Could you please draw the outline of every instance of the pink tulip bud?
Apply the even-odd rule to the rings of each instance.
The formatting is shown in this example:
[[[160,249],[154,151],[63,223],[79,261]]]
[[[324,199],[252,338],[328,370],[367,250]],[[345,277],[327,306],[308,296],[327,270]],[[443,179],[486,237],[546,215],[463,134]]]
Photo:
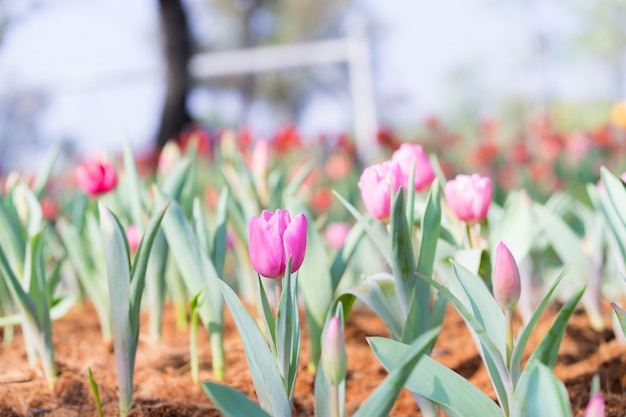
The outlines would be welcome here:
[[[257,178],[265,178],[269,170],[270,150],[270,142],[265,140],[258,140],[254,145],[252,157],[252,170]]]
[[[414,181],[414,188],[418,191],[427,189],[435,178],[435,174],[429,158],[424,152],[422,146],[415,144],[403,143],[398,150],[394,152],[391,159],[399,164],[402,175],[402,181],[401,185],[404,189],[408,189],[412,164],[415,160]]]
[[[588,403],[584,413],[582,417],[606,417],[605,409],[605,405],[603,397],[600,393],[595,393],[591,398]]]
[[[264,210],[260,216],[250,218],[248,226],[249,236],[249,255],[253,268],[261,275],[268,278],[279,278],[284,275],[289,257],[292,256],[291,272],[298,271],[304,259],[306,249],[307,219],[303,214],[297,214],[292,222],[287,209],[277,209],[275,213]]]
[[[133,253],[138,249],[141,239],[141,234],[139,230],[136,226],[131,224],[126,227],[125,230],[127,240],[130,251]]]
[[[351,228],[349,224],[342,222],[335,222],[328,224],[325,230],[325,237],[330,247],[337,250],[341,249],[343,246],[346,238]]]
[[[344,380],[346,375],[347,361],[347,357],[342,327],[340,319],[335,316],[330,319],[325,335],[321,359],[323,371],[331,384],[336,386]]]
[[[510,310],[514,309],[519,299],[521,291],[521,283],[520,276],[517,264],[513,256],[506,245],[501,241],[496,250],[494,274],[493,275],[493,291],[494,297],[500,306],[505,309]]]
[[[113,189],[117,184],[117,174],[113,165],[110,161],[103,159],[93,158],[88,160],[83,164],[78,166],[76,170],[77,181],[80,187],[90,196],[95,196],[106,193]]]
[[[477,174],[470,175],[458,175],[454,180],[450,180],[446,185],[444,189],[446,198],[451,208],[459,219],[468,223],[480,222],[485,219],[491,202],[492,194],[492,183],[489,177],[481,177]]]
[[[398,190],[401,184],[402,173],[397,163],[390,161],[368,167],[363,171],[358,184],[365,207],[373,218],[383,221],[389,219],[391,208],[391,197],[392,193]]]
[[[161,151],[158,162],[158,168],[160,172],[166,174],[170,172],[178,161],[181,159],[181,153],[179,144],[172,140],[167,142]]]

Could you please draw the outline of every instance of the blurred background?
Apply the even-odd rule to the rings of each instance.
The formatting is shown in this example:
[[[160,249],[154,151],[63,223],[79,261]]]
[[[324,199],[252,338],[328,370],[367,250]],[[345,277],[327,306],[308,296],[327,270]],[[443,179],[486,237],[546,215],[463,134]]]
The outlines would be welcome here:
[[[477,164],[493,161],[485,144],[533,145],[528,129],[592,136],[609,123],[611,107],[626,95],[626,3],[622,0],[564,0],[556,3],[533,0],[329,0],[322,2],[313,0],[0,0],[0,170],[35,169],[52,143],[62,143],[66,158],[77,159],[102,150],[116,152],[128,137],[139,151],[149,154],[196,122],[212,136],[227,128],[241,130],[244,126],[253,138],[271,139],[283,126],[294,125],[304,140],[349,135],[361,147],[423,138],[438,141],[430,150],[440,151],[460,143],[479,151]],[[376,153],[361,153],[364,158],[376,159]],[[560,151],[570,142],[563,135]]]

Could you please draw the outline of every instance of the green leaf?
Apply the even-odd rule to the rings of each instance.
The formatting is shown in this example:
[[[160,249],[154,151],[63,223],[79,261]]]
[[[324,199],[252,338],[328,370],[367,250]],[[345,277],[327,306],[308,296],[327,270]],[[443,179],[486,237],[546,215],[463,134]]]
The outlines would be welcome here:
[[[569,319],[574,312],[586,288],[583,286],[571,296],[569,300],[562,306],[548,333],[544,336],[540,343],[535,349],[531,355],[529,361],[533,359],[538,360],[547,366],[553,368],[556,362],[561,341],[566,329]]]
[[[224,267],[227,250],[227,229],[229,192],[228,188],[224,187],[221,193],[216,212],[216,226],[213,238],[211,254],[211,258],[219,277],[224,273]]]
[[[432,277],[437,245],[441,228],[441,215],[440,200],[438,180],[435,179],[428,194],[426,208],[422,219],[420,244],[416,274],[427,277]],[[417,279],[413,288],[407,316],[407,321],[403,330],[402,341],[408,343],[431,327],[431,317],[430,304],[431,292],[430,287],[427,282]]]
[[[164,195],[168,198],[179,201],[184,187],[191,171],[191,163],[189,159],[183,159],[177,163],[162,184],[161,189]]]
[[[45,190],[53,171],[54,165],[57,159],[61,148],[59,143],[52,146],[47,154],[42,166],[38,171],[35,181],[32,188],[35,195],[38,200],[44,195]]]
[[[415,260],[412,242],[412,238],[409,234],[409,228],[405,214],[405,210],[403,192],[401,191],[396,193],[393,199],[390,223],[390,236],[392,252],[392,267],[396,288],[403,312],[407,312],[415,284],[416,280],[415,275]]]
[[[337,300],[342,302],[345,308],[349,308],[352,304],[353,300],[348,299],[354,296],[364,303],[378,315],[384,322],[392,338],[398,340],[401,338],[405,317],[400,307],[395,285],[393,278],[388,274],[381,273],[373,276],[363,281],[358,285],[350,289],[340,296]]]
[[[277,316],[275,324],[276,346],[278,366],[285,385],[285,389],[290,400],[292,399],[295,386],[295,378],[298,366],[298,362],[300,349],[300,327],[297,303],[297,275],[290,274],[291,264],[291,256],[287,264],[285,273],[282,284],[284,285],[280,300],[278,307]]]
[[[428,347],[441,331],[441,328],[436,328],[428,331],[416,339],[408,346],[407,350],[400,360],[398,365],[373,392],[358,409],[353,417],[373,417],[378,416],[383,417],[388,415],[406,381],[410,376],[418,362],[425,356],[425,352]]]
[[[461,376],[428,356],[423,356],[405,383],[405,387],[414,393],[435,403],[448,415],[452,417],[503,417],[503,412],[493,400]],[[409,348],[406,344],[385,338],[371,337],[368,341],[379,361],[388,371],[392,371],[400,365],[401,358],[405,355]]]
[[[203,390],[219,410],[227,417],[270,417],[270,415],[241,392],[228,386],[221,384],[208,381],[201,384]]]
[[[272,353],[276,354],[276,329],[275,320],[273,315],[272,310],[267,297],[261,277],[257,273],[258,281],[259,297],[261,301],[261,306],[263,314],[264,320],[265,329],[267,334],[270,338],[270,343],[269,343]]]
[[[532,214],[532,206],[525,191],[517,191],[510,194],[507,199],[502,212],[502,215],[497,223],[491,228],[489,236],[492,258],[492,264],[495,264],[495,249],[501,241],[505,243],[515,258],[519,262],[527,255],[537,235],[538,229]]]
[[[124,181],[125,199],[129,204],[132,223],[143,233],[144,221],[144,211],[142,205],[142,200],[141,196],[143,191],[136,168],[136,164],[131,145],[130,140],[124,140],[123,151],[124,173]]]
[[[554,291],[565,276],[567,272],[567,267],[560,274],[546,293],[527,324],[519,335],[514,347],[511,359],[510,368],[514,385],[516,385],[521,373],[521,363],[526,345],[543,311],[548,304]]]
[[[101,401],[99,393],[99,389],[97,384],[94,378],[90,366],[88,369],[88,377],[92,393],[94,397],[94,401],[96,404],[97,409],[99,417],[103,417],[104,415]]]
[[[330,270],[333,292],[337,289],[341,279],[345,272],[349,263],[356,251],[357,247],[365,233],[364,227],[357,223],[352,227],[345,240],[342,248],[337,253],[332,263]]]
[[[220,281],[219,285],[237,328],[243,344],[246,358],[257,396],[262,408],[271,415],[277,417],[289,417],[291,413],[291,408],[281,375],[274,356],[270,350],[264,337],[254,320],[242,304],[238,297],[226,283]]]
[[[534,417],[539,416],[562,417],[571,417],[572,415],[569,403],[569,398],[564,384],[552,373],[551,369],[540,362],[536,360],[531,359],[521,377],[515,392],[510,417]]]

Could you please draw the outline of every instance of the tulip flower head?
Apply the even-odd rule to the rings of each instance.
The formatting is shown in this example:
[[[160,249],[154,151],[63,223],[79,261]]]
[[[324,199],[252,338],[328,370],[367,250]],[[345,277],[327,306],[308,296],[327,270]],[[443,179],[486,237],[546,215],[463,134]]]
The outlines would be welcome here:
[[[606,417],[605,409],[605,405],[603,397],[600,393],[595,393],[591,398],[588,403],[584,413],[582,417]]]
[[[85,193],[91,196],[95,196],[109,192],[117,185],[117,174],[111,161],[99,158],[92,158],[77,167],[76,174],[78,183]]]
[[[342,248],[345,242],[347,236],[351,228],[349,224],[344,222],[334,222],[327,225],[324,235],[330,247],[334,249],[338,250]]]
[[[358,184],[365,207],[373,218],[383,221],[389,219],[391,208],[391,200],[392,194],[398,190],[402,182],[402,173],[398,164],[393,161],[386,161],[386,162],[368,167],[363,171]]]
[[[137,250],[141,241],[141,232],[137,226],[131,224],[125,228],[125,232],[130,252],[134,254]]]
[[[520,297],[521,289],[521,283],[519,270],[516,261],[512,254],[504,243],[500,242],[496,250],[494,274],[493,277],[493,289],[494,297],[501,307],[508,310],[513,310],[517,304]]]
[[[332,385],[338,385],[346,377],[347,361],[347,357],[341,321],[337,316],[330,319],[325,335],[321,360],[324,373]]]
[[[299,269],[304,259],[306,249],[307,219],[303,214],[297,214],[292,221],[289,212],[285,209],[277,209],[275,213],[263,210],[261,216],[250,218],[248,226],[249,238],[249,255],[253,268],[261,275],[267,278],[280,278],[284,275],[289,257],[292,257],[291,268],[292,273]]]
[[[398,150],[394,151],[391,160],[397,162],[401,172],[401,185],[404,189],[408,189],[412,165],[415,160],[414,179],[414,186],[415,190],[420,191],[428,188],[435,178],[435,174],[430,160],[423,150],[422,145],[403,143]]]
[[[455,214],[459,219],[467,223],[475,223],[483,221],[486,217],[491,202],[492,194],[492,183],[490,178],[486,177],[482,177],[477,174],[470,175],[458,175],[454,180],[450,180],[445,186],[444,191],[448,203]]]

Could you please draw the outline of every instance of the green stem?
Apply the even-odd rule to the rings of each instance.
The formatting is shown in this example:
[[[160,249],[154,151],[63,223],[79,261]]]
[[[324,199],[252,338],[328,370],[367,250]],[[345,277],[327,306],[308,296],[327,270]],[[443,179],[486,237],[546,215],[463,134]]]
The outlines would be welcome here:
[[[514,345],[513,322],[513,311],[509,309],[505,309],[506,333],[506,365],[510,370],[510,365],[511,357]]]
[[[225,359],[224,348],[223,327],[219,327],[221,329],[210,332],[210,341],[212,353],[212,365],[214,377],[218,382],[224,380],[225,374]]]

